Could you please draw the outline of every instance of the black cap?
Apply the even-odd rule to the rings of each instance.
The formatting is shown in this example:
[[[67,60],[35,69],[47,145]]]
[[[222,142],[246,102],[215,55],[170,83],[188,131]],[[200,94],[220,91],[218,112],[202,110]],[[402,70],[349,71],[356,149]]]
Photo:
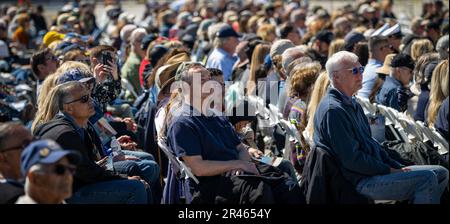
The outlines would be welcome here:
[[[222,38],[229,37],[235,37],[239,38],[242,36],[236,32],[231,26],[228,25],[223,27],[216,33],[216,37]]]
[[[322,42],[324,42],[328,44],[330,44],[333,40],[333,33],[331,31],[324,30],[320,31],[320,32],[316,34],[316,40],[318,40]]]
[[[151,51],[150,54],[150,61],[153,67],[155,67],[158,60],[164,56],[169,50],[170,49],[163,45],[155,45]]]
[[[407,67],[413,70],[415,66],[414,61],[410,56],[406,54],[401,53],[394,56],[394,57],[391,63],[391,67]]]
[[[361,41],[365,40],[365,38],[363,34],[356,32],[353,31],[349,33],[344,37],[345,44],[344,47],[346,51],[352,51],[355,44]]]

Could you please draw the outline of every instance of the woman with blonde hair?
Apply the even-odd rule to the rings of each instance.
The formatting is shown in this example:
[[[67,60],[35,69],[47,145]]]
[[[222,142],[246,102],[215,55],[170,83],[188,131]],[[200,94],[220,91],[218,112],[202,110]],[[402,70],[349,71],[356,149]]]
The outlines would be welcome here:
[[[58,104],[54,102],[54,92],[52,92],[56,87],[61,76],[66,72],[75,69],[79,70],[82,74],[91,74],[89,67],[83,63],[74,61],[67,61],[60,66],[57,71],[46,78],[42,86],[41,92],[39,96],[37,101],[38,105],[38,109],[36,115],[32,124],[32,130],[34,130],[37,125],[50,121],[55,116],[58,111],[53,111],[56,110],[54,106]],[[50,105],[54,103],[55,105]]]
[[[432,52],[434,51],[434,47],[432,42],[430,40],[426,39],[422,39],[418,40],[415,40],[412,45],[411,48],[411,56],[415,62],[416,61],[417,61],[420,56],[430,52]]]
[[[427,122],[430,127],[434,126],[435,120],[442,103],[449,95],[449,67],[448,60],[444,60],[437,65],[433,72],[431,83],[430,98],[426,118],[427,116]]]
[[[323,97],[326,93],[327,90],[330,85],[330,81],[328,75],[326,71],[322,71],[324,72],[321,72],[314,85],[313,89],[311,93],[310,98],[307,109],[307,115],[308,121],[307,125],[306,130],[304,133],[309,143],[312,144],[313,140],[314,128],[314,115],[319,104]]]
[[[335,39],[330,43],[329,50],[328,58],[330,58],[333,54],[338,52],[344,50],[345,43],[344,39]]]
[[[252,55],[250,67],[250,72],[249,79],[247,83],[247,95],[256,94],[262,97],[264,93],[262,93],[258,92],[259,87],[256,82],[263,80],[267,77],[268,73],[269,70],[264,66],[264,60],[267,54],[269,54],[270,50],[270,45],[266,44],[260,44],[255,47],[255,48]]]
[[[319,62],[312,62],[301,65],[299,69],[294,72],[290,80],[290,86],[288,95],[289,97],[285,108],[283,114],[288,116],[289,121],[295,125],[299,133],[302,133],[305,130],[307,122],[307,106],[313,86],[322,68]],[[289,142],[290,152],[290,161],[298,173],[302,175],[303,168],[307,154],[310,150],[310,146],[302,134],[300,134],[301,142],[297,143]]]

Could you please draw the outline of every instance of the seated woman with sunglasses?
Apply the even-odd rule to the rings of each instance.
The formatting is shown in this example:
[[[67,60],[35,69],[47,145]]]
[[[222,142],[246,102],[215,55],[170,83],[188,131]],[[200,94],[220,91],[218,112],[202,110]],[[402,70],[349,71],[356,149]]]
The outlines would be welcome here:
[[[130,176],[108,171],[101,166],[104,159],[103,147],[97,134],[88,120],[95,112],[92,99],[89,91],[83,83],[78,81],[70,81],[59,85],[51,91],[45,104],[50,108],[46,111],[50,115],[55,115],[52,120],[39,126],[35,130],[35,135],[39,136],[43,139],[51,139],[55,141],[64,148],[68,148],[78,151],[81,155],[81,159],[74,177],[74,195],[67,201],[70,203],[147,203],[152,201],[152,195],[147,182],[143,180],[138,176],[129,174],[141,171],[137,165],[130,167],[130,170],[122,170]]]

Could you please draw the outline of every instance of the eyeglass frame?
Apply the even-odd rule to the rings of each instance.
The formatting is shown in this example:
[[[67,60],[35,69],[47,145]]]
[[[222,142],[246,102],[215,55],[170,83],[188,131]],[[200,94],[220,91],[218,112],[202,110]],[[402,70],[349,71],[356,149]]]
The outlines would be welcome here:
[[[359,71],[360,75],[363,75],[363,73],[365,69],[365,67],[363,66],[358,67],[360,68],[356,67],[346,69],[342,69],[334,71],[333,72],[333,73],[336,72],[343,70],[348,71],[350,70],[350,72],[351,70],[353,75],[357,75]]]
[[[91,98],[90,94],[86,94],[79,98],[68,102],[63,103],[66,104],[68,104],[73,103],[79,101],[80,101],[84,104],[89,102],[91,99]],[[83,98],[87,97],[87,99],[86,100]]]

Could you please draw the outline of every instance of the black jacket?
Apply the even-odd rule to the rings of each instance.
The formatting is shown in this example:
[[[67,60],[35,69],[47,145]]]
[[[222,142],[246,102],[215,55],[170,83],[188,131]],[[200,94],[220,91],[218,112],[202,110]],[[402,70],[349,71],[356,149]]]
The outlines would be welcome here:
[[[372,201],[357,192],[355,188],[349,181],[345,179],[341,172],[335,159],[325,150],[316,146],[310,152],[307,157],[303,173],[303,178],[300,187],[306,198],[306,202],[309,204],[365,204],[372,203]]]
[[[14,204],[20,196],[24,195],[24,191],[23,186],[19,186],[19,184],[14,184],[7,182],[0,182],[0,204]]]
[[[99,158],[95,150],[97,148],[100,156],[101,157],[105,156],[103,154],[101,142],[93,127],[89,125],[85,133],[84,141],[76,131],[76,127],[68,119],[63,116],[58,115],[54,119],[47,123],[41,125],[36,128],[34,135],[44,139],[51,139],[55,141],[64,149],[69,149],[78,151],[81,155],[81,159],[77,167],[74,177],[74,191],[85,185],[103,181],[113,180],[125,178],[126,177],[107,171],[95,163]]]

